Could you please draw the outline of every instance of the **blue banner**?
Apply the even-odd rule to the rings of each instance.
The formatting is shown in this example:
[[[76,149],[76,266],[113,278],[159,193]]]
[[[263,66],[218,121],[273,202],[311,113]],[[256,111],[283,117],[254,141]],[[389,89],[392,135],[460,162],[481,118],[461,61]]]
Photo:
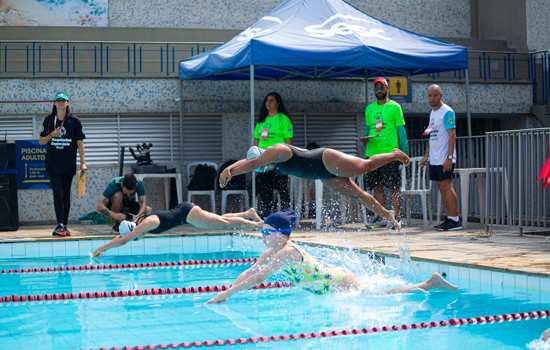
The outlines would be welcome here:
[[[18,140],[16,143],[16,149],[17,189],[49,189],[49,180],[46,171],[45,162],[47,146],[39,144],[38,140]]]

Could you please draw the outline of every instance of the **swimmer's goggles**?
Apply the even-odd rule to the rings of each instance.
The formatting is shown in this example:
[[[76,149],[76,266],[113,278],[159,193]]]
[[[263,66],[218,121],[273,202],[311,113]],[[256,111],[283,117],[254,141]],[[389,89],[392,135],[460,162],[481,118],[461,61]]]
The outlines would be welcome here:
[[[285,229],[276,229],[264,228],[260,230],[260,232],[263,236],[267,236],[272,234],[273,233],[280,233],[290,237],[292,230],[291,228]]]

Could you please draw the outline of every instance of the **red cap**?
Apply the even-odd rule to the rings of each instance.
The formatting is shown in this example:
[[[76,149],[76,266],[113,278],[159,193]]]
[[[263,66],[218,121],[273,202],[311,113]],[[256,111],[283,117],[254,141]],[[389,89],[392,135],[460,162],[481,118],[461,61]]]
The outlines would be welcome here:
[[[376,77],[374,81],[373,85],[376,86],[376,84],[380,83],[386,87],[388,87],[389,86],[387,80],[383,77]]]

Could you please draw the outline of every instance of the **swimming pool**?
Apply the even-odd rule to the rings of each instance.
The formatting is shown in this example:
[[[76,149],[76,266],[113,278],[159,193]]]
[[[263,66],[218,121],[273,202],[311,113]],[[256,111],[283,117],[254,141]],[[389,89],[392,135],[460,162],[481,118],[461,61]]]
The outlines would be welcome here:
[[[514,349],[523,348],[550,326],[550,318],[532,317],[528,320],[431,328],[428,322],[492,315],[517,313],[550,309],[550,279],[546,277],[476,269],[435,263],[412,261],[408,267],[405,279],[413,283],[427,278],[431,271],[445,273],[450,281],[462,287],[459,292],[440,292],[388,295],[353,292],[317,296],[295,287],[253,290],[236,294],[226,304],[210,305],[204,303],[214,295],[203,287],[228,284],[250,264],[240,259],[257,257],[263,248],[259,239],[235,235],[147,238],[111,251],[90,270],[88,253],[104,241],[91,240],[0,243],[0,297],[25,295],[25,301],[0,302],[0,349],[79,349],[122,348],[135,349],[183,347],[205,345],[204,341],[225,340],[219,348],[320,349],[355,349],[376,348],[399,349]],[[373,291],[378,291],[402,281],[403,266],[398,258],[374,256],[350,251],[313,247],[306,248],[319,259],[344,265],[371,282]],[[404,324],[426,329],[387,331],[383,327]],[[28,301],[28,297],[71,298],[71,292],[77,300]],[[80,271],[47,271],[47,267],[63,267],[82,266]],[[129,290],[163,295],[127,296]],[[290,334],[310,336],[306,339],[288,340]],[[149,268],[129,264],[149,263]],[[33,268],[44,268],[45,271],[28,272]],[[270,282],[282,280],[281,276],[274,276]],[[213,259],[230,259],[219,264]],[[335,336],[329,332],[347,330]],[[364,329],[368,334],[352,334]],[[123,294],[109,295],[113,290]]]

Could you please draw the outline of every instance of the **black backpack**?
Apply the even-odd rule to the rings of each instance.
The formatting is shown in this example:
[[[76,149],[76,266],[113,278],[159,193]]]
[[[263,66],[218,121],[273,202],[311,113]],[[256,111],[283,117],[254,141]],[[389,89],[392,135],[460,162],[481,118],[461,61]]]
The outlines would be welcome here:
[[[214,182],[217,176],[217,173],[215,168],[211,166],[204,164],[200,164],[196,166],[190,181],[188,185],[188,190],[214,190]]]
[[[225,188],[222,189],[226,190],[245,190],[246,188],[246,174],[240,174],[242,175],[233,176]],[[218,177],[219,179],[219,174],[226,168],[237,161],[238,160],[229,160],[221,165],[221,166],[218,173]],[[217,186],[220,190],[219,185],[219,180],[217,180]]]

